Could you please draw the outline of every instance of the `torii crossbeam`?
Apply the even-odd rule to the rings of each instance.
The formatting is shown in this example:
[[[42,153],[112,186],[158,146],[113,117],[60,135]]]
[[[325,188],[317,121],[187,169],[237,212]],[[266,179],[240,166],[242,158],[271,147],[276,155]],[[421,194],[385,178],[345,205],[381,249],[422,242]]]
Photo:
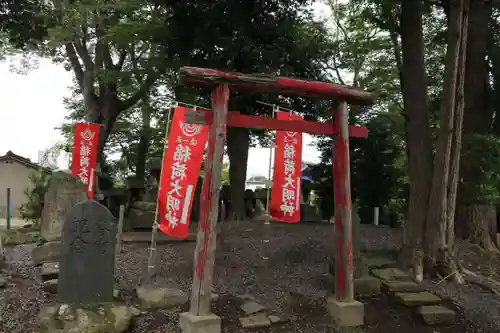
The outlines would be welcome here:
[[[367,130],[361,127],[348,125],[348,116],[347,103],[358,105],[370,105],[374,103],[374,96],[370,93],[342,85],[272,76],[251,74],[229,73],[212,69],[189,67],[182,67],[180,71],[181,81],[187,85],[212,88],[212,110],[193,112],[185,117],[187,122],[209,124],[208,153],[206,160],[200,207],[200,222],[195,253],[195,264],[190,311],[181,314],[179,325],[184,333],[208,332],[213,333],[221,333],[221,318],[211,313],[213,276],[216,244],[216,232],[221,170],[227,126],[280,130],[318,134],[335,135],[333,154],[336,224],[336,267],[335,296],[328,299],[328,310],[339,325],[356,326],[363,324],[363,304],[354,300],[352,244],[352,208],[350,182],[349,136],[367,138]],[[272,92],[287,95],[296,95],[331,100],[334,117],[333,124],[304,121],[268,119],[264,117],[244,115],[237,112],[228,112],[229,89],[257,92]],[[345,322],[344,317],[350,317],[349,321]]]

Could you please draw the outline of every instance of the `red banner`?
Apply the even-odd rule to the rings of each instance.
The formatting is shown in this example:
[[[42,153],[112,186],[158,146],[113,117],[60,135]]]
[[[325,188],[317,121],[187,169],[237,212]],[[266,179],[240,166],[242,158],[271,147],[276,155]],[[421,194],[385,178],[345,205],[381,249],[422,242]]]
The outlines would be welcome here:
[[[276,131],[274,169],[272,186],[270,208],[270,214],[273,220],[277,220],[282,222],[295,223],[300,221],[301,185],[302,136],[302,133],[294,132]],[[277,120],[303,120],[300,116],[291,114],[284,112],[277,112]]]
[[[72,175],[77,176],[81,179],[82,183],[86,185],[88,195],[89,199],[93,199],[95,187],[96,175],[96,167],[99,145],[99,138],[100,124],[94,123],[76,123],[74,127],[74,138],[72,158]]]
[[[174,113],[168,138],[168,143],[164,155],[160,179],[158,198],[157,204],[160,221],[159,225],[159,229],[166,234],[178,238],[187,238],[189,231],[189,224],[192,204],[207,140],[208,125],[188,124],[184,122],[184,115],[186,108],[182,107],[177,107]]]

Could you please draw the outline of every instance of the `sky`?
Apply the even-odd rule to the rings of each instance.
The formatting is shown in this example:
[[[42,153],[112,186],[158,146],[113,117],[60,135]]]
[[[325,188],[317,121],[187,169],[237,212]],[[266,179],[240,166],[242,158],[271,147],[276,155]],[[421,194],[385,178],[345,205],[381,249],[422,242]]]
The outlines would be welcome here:
[[[63,97],[69,97],[71,93],[69,88],[72,84],[72,73],[67,71],[60,65],[54,64],[48,59],[41,59],[37,68],[25,74],[19,74],[10,70],[11,65],[18,64],[18,59],[11,58],[0,62],[0,124],[2,124],[2,131],[0,137],[0,156],[10,150],[14,153],[38,162],[39,152],[51,147],[62,139],[60,133],[55,128],[62,124],[64,118],[68,113],[63,103]],[[267,177],[270,148],[250,148],[249,153],[247,177],[262,175]],[[303,160],[309,162],[319,162],[319,152],[310,144],[314,141],[311,136],[304,134],[303,145]],[[317,15],[323,17],[329,13],[325,5],[318,4],[313,7]],[[60,167],[66,169],[68,161],[62,156],[58,161]]]

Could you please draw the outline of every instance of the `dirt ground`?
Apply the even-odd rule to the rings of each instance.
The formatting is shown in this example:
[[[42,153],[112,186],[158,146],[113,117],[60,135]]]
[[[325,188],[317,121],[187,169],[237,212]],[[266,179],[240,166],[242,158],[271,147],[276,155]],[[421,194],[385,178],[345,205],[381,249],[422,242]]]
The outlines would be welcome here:
[[[224,223],[219,234],[214,290],[221,296],[214,303],[214,312],[223,318],[223,333],[243,332],[260,332],[287,333],[291,332],[324,333],[336,332],[330,317],[326,312],[325,301],[332,287],[332,280],[328,273],[328,261],[333,249],[333,225],[308,223],[294,225],[274,224],[267,226],[254,222]],[[43,292],[36,272],[31,263],[31,245],[23,245],[10,250],[8,256],[12,262],[12,269],[17,277],[16,284],[0,292],[0,333],[31,333],[41,304],[54,301],[54,297]],[[500,327],[485,327],[459,309],[459,316],[453,325],[433,328],[426,326],[413,310],[394,303],[385,294],[377,297],[361,299],[365,306],[365,325],[359,330],[347,330],[343,332],[385,333],[389,332],[420,333],[451,333],[500,332]],[[194,241],[158,246],[157,270],[154,282],[160,284],[176,285],[188,293],[192,284]],[[125,244],[122,253],[117,256],[116,269],[116,282],[126,301],[133,304],[137,302],[134,292],[135,287],[144,280],[149,252],[147,244]],[[255,297],[256,301],[288,319],[285,323],[258,330],[243,330],[238,319],[243,315],[239,309],[241,294],[249,294]],[[178,315],[184,308],[174,312],[160,311],[145,314],[138,317],[128,333],[181,333],[177,327]],[[399,231],[382,227],[362,226],[362,248],[372,251],[382,251],[397,250],[401,238]],[[449,306],[456,307],[451,301]]]

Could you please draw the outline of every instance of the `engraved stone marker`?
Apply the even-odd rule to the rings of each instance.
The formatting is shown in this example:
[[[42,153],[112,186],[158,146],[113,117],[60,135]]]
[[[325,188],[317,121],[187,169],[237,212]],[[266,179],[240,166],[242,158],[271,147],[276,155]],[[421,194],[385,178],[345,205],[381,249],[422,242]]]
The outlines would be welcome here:
[[[40,221],[41,229],[41,233],[44,239],[48,241],[58,240],[61,236],[63,226],[66,216],[71,210],[75,204],[88,199],[85,187],[78,178],[70,174],[63,172],[55,172],[50,177],[48,185],[48,190],[45,195],[44,200],[44,205]]]
[[[113,301],[114,271],[115,252],[117,224],[115,219],[106,207],[94,201],[87,200],[76,204],[66,218],[63,229],[57,302],[69,304],[87,304],[109,302]]]

